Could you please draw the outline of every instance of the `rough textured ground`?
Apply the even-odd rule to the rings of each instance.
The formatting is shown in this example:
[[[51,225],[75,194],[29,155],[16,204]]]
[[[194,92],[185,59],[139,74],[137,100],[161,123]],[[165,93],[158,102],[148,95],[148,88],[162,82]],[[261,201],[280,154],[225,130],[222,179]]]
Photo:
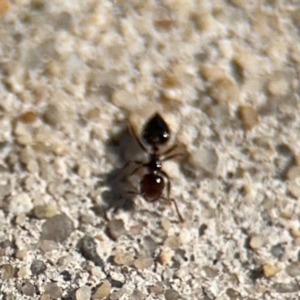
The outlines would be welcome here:
[[[300,205],[299,77],[300,61],[300,5],[298,0],[262,0],[244,1],[240,0],[92,1],[0,0],[0,264],[0,299],[116,299],[164,299],[209,300],[300,299]],[[127,200],[124,208],[113,214],[113,209],[127,189],[137,188],[141,174],[125,180],[131,170],[119,170],[127,160],[148,159],[126,129],[129,123],[138,136],[146,120],[158,110],[171,128],[172,140],[169,145],[178,144],[178,151],[186,155],[162,164],[172,180],[172,195],[187,222],[180,224],[174,208],[163,203],[149,204],[139,197]]]

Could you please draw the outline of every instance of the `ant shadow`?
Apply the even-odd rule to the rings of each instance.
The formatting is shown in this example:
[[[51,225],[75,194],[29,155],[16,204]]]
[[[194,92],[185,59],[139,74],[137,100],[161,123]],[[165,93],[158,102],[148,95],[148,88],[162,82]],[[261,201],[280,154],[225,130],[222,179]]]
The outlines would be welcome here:
[[[135,195],[128,193],[130,191],[138,192],[138,179],[134,185],[129,181],[134,166],[129,165],[124,168],[127,163],[132,160],[145,160],[145,153],[134,136],[130,132],[126,127],[108,140],[105,145],[106,153],[110,153],[115,160],[116,167],[112,171],[103,175],[104,179],[102,183],[107,189],[101,194],[101,198],[104,203],[107,210],[111,210],[118,209],[128,211],[132,211],[135,206],[134,201]]]

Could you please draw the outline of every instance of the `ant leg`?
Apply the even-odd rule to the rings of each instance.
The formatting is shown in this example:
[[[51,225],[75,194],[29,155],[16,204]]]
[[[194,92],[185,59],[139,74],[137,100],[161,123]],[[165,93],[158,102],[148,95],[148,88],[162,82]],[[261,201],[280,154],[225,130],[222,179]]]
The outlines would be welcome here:
[[[175,199],[172,199],[170,198],[171,184],[168,174],[161,170],[158,172],[163,175],[167,180],[167,196],[166,200],[169,202],[173,202],[178,216],[181,223],[185,222],[184,221],[184,219],[181,214],[178,207],[176,202]],[[163,199],[165,199],[164,197]]]
[[[184,156],[184,153],[178,152],[180,153],[174,153],[172,154],[173,151],[179,146],[175,145],[173,146],[165,151],[166,152],[162,153],[163,158],[161,160],[162,162],[168,160],[172,159],[172,158],[180,156]]]
[[[123,170],[127,168],[130,164],[134,164],[137,165],[142,166],[143,163],[139,161],[133,161],[129,160],[131,161],[127,161],[125,164],[120,170]]]
[[[122,196],[121,199],[116,207],[114,208],[113,213],[117,213],[119,211],[120,207],[122,207],[126,200],[126,197]],[[132,191],[127,191],[126,194],[140,195],[139,193]]]
[[[169,154],[178,147],[176,144],[171,147],[165,150],[167,151],[164,152],[160,154],[162,155],[168,155]]]
[[[121,172],[125,170],[130,164],[134,164],[139,166],[134,170],[134,172],[133,173],[128,176],[130,176],[134,174],[137,170],[143,166],[143,163],[139,161],[127,161],[124,166],[119,169],[120,172],[118,172],[115,173],[110,175],[107,179],[110,180],[114,180],[114,179],[119,177]]]
[[[170,199],[170,202],[171,200],[174,204],[176,211],[181,223],[183,223],[185,221],[180,212],[176,202],[175,199]]]
[[[175,157],[181,156],[185,156],[184,155],[183,153],[175,153],[175,154],[168,156],[164,157],[161,161],[163,161],[161,162],[169,160]]]

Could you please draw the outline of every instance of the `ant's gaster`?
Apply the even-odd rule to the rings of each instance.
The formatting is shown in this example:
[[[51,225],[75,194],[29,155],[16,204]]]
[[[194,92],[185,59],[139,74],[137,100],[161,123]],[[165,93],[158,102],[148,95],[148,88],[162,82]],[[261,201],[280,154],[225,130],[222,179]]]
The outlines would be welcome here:
[[[167,143],[170,137],[170,131],[166,123],[158,113],[155,113],[144,126],[141,135],[141,141],[134,133],[134,135],[142,149],[149,154],[148,162],[144,163],[137,161],[128,161],[123,168],[125,168],[130,164],[134,164],[137,166],[130,175],[131,176],[139,170],[143,168],[146,170],[146,173],[141,179],[138,193],[129,191],[126,193],[130,194],[141,195],[147,202],[154,202],[161,199],[173,202],[179,218],[182,223],[184,220],[180,213],[175,200],[170,198],[171,183],[168,174],[162,170],[162,162],[179,155],[180,154],[170,154],[176,147],[172,147],[162,154],[165,156],[162,159],[158,149]],[[166,197],[163,197],[163,193],[165,186],[165,179],[167,191]],[[125,199],[123,198],[120,207]],[[119,206],[114,210],[117,211]]]

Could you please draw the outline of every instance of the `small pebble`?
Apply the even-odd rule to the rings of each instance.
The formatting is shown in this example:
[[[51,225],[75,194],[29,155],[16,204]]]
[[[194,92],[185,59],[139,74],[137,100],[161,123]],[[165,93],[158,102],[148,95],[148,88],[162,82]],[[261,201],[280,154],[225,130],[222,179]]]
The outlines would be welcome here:
[[[31,265],[30,268],[31,271],[33,275],[37,275],[37,276],[43,273],[44,273],[47,268],[45,263],[41,260],[34,260]]]
[[[119,251],[121,252],[117,252],[114,257],[114,263],[118,265],[126,265],[128,266],[132,264],[134,259],[132,253],[128,252],[127,252]]]
[[[9,198],[8,209],[9,212],[15,214],[20,214],[24,213],[25,214],[31,211],[33,207],[32,201],[28,194],[24,193],[19,193],[21,194],[17,194]]]
[[[234,80],[232,78],[228,77],[224,77],[222,78],[217,80],[213,83],[212,87],[209,92],[212,98],[221,103],[223,102],[227,103],[228,102],[233,102],[238,100],[239,98],[239,90],[238,86]]]
[[[15,270],[11,264],[5,264],[1,266],[2,272],[2,278],[3,280],[7,280],[13,278],[14,276],[14,274]]]
[[[295,180],[299,178],[300,176],[300,166],[292,166],[287,172],[286,176],[288,180]]]
[[[268,90],[272,95],[282,97],[290,92],[290,84],[288,80],[282,75],[283,76],[278,76],[278,74],[276,74],[270,81],[268,84]]]
[[[100,300],[105,298],[109,296],[111,291],[111,286],[110,282],[106,280],[101,285],[96,291],[93,295],[92,298],[94,300]]]
[[[41,219],[48,219],[58,214],[57,210],[55,206],[51,204],[48,204],[44,205],[39,205],[34,207],[33,210],[33,214],[36,218]]]
[[[284,248],[282,244],[277,244],[273,246],[272,246],[270,250],[271,254],[275,257],[279,259],[281,259],[281,258],[284,253]]]
[[[122,296],[126,294],[127,290],[126,292],[126,289],[122,288],[121,289],[114,292],[110,295],[110,300],[117,300],[121,299]]]
[[[145,236],[143,240],[143,248],[147,254],[149,256],[150,256],[154,253],[158,246],[158,244],[153,240],[151,236]]]
[[[161,223],[161,225],[164,230],[164,231],[168,232],[170,229],[172,225],[170,221],[168,219],[164,218],[162,218]]]
[[[266,278],[269,278],[277,274],[279,271],[278,267],[274,266],[276,265],[268,264],[264,264],[262,268],[263,274]]]
[[[4,197],[9,195],[11,191],[11,185],[9,184],[1,184],[0,187],[0,197]]]
[[[158,295],[163,293],[164,289],[164,287],[162,283],[160,282],[158,282],[149,288],[151,294],[152,293],[156,294]]]
[[[27,256],[28,255],[28,251],[26,250],[17,250],[16,253],[16,258],[21,259],[19,260],[24,260]]]
[[[19,116],[19,120],[24,123],[28,123],[29,124],[35,122],[37,120],[37,116],[35,112],[31,111],[27,111],[25,112]]]
[[[84,287],[80,287],[76,292],[76,300],[86,300],[91,298],[91,288],[88,286],[82,286]]]
[[[81,163],[80,164],[78,167],[77,171],[78,175],[82,178],[89,178],[91,174],[91,167],[89,163],[85,162]]]
[[[0,3],[0,17],[1,17],[10,9],[11,5],[9,0],[1,0]]]
[[[18,271],[17,274],[18,277],[21,278],[28,277],[29,274],[28,273],[27,267],[25,266],[21,266]]]
[[[295,238],[299,238],[300,236],[300,230],[298,226],[292,225],[294,226],[290,228],[290,232],[291,236]]]
[[[8,239],[5,240],[1,242],[0,243],[0,248],[4,249],[9,248],[14,248],[15,246],[13,242]]]
[[[159,7],[155,13],[154,18],[154,22],[155,28],[162,31],[166,31],[171,29],[174,25],[175,24],[175,20],[171,14],[170,10],[169,10],[164,7]]]
[[[254,250],[258,249],[262,247],[264,245],[265,241],[262,236],[258,235],[253,235],[255,236],[250,237],[249,244],[250,247]]]
[[[26,164],[26,168],[30,173],[35,174],[33,173],[38,173],[39,171],[39,165],[37,161],[33,159],[30,159]]]
[[[46,109],[43,115],[43,120],[48,124],[52,126],[58,126],[62,119],[62,110],[57,107],[56,105],[52,104],[50,104]]]
[[[240,293],[239,293],[235,290],[231,288],[228,288],[226,291],[226,295],[232,300],[234,300],[239,299],[240,295]]]
[[[57,264],[61,266],[66,266],[70,264],[71,262],[72,264],[73,258],[73,257],[69,255],[64,256],[60,257],[57,261]]]
[[[145,299],[145,295],[139,290],[134,290],[132,294],[130,296],[130,300],[136,300]]]
[[[22,293],[27,296],[33,297],[36,293],[36,289],[34,285],[31,282],[27,281],[22,287]]]
[[[298,181],[299,180],[289,180],[287,184],[287,188],[289,193],[295,198],[298,199],[300,196],[300,185]]]
[[[250,130],[259,123],[259,119],[257,111],[254,108],[250,106],[240,106],[238,109],[238,113],[242,121],[244,129],[246,130]]]
[[[293,262],[286,266],[285,270],[288,275],[292,277],[296,277],[300,275],[300,262]]]
[[[66,281],[71,281],[72,277],[70,273],[66,270],[65,270],[60,273],[60,274],[63,280]]]
[[[180,296],[178,292],[172,289],[167,289],[165,292],[165,299],[168,300],[175,300],[179,299]]]
[[[171,261],[173,255],[172,251],[171,251],[168,249],[163,249],[158,258],[159,262],[163,265],[169,264]]]
[[[285,282],[281,283],[274,283],[271,288],[274,292],[281,293],[294,293],[299,292],[300,288],[300,285],[296,282]],[[279,296],[278,299],[280,299]]]
[[[133,264],[136,269],[144,269],[149,268],[151,267],[153,263],[153,259],[150,257],[141,257],[134,260]]]
[[[43,240],[42,242],[41,240],[39,247],[42,251],[44,253],[55,250],[57,250],[59,246],[57,242],[50,240]]]
[[[47,283],[44,288],[44,293],[50,295],[51,298],[53,299],[57,299],[62,297],[62,289],[54,283]]]
[[[69,217],[64,214],[60,214],[48,219],[42,226],[41,240],[50,240],[55,241],[61,243],[65,241],[70,235],[74,230],[74,226],[72,221]]]
[[[118,219],[115,219],[108,222],[108,231],[109,235],[113,240],[117,240],[120,236],[124,235],[126,232],[123,221]]]
[[[5,293],[4,296],[4,300],[16,300],[16,297],[11,293]]]
[[[96,250],[96,244],[93,238],[89,236],[85,236],[79,240],[78,245],[79,250],[85,259],[92,261],[96,266],[103,266],[103,261],[98,254]]]
[[[202,268],[206,277],[208,278],[212,278],[210,279],[217,277],[219,273],[219,271],[209,266],[203,266],[203,268]]]
[[[176,249],[180,248],[181,244],[181,241],[179,237],[177,236],[169,236],[169,238],[168,236],[164,242],[164,246],[169,247],[169,248],[174,250],[175,249]]]

